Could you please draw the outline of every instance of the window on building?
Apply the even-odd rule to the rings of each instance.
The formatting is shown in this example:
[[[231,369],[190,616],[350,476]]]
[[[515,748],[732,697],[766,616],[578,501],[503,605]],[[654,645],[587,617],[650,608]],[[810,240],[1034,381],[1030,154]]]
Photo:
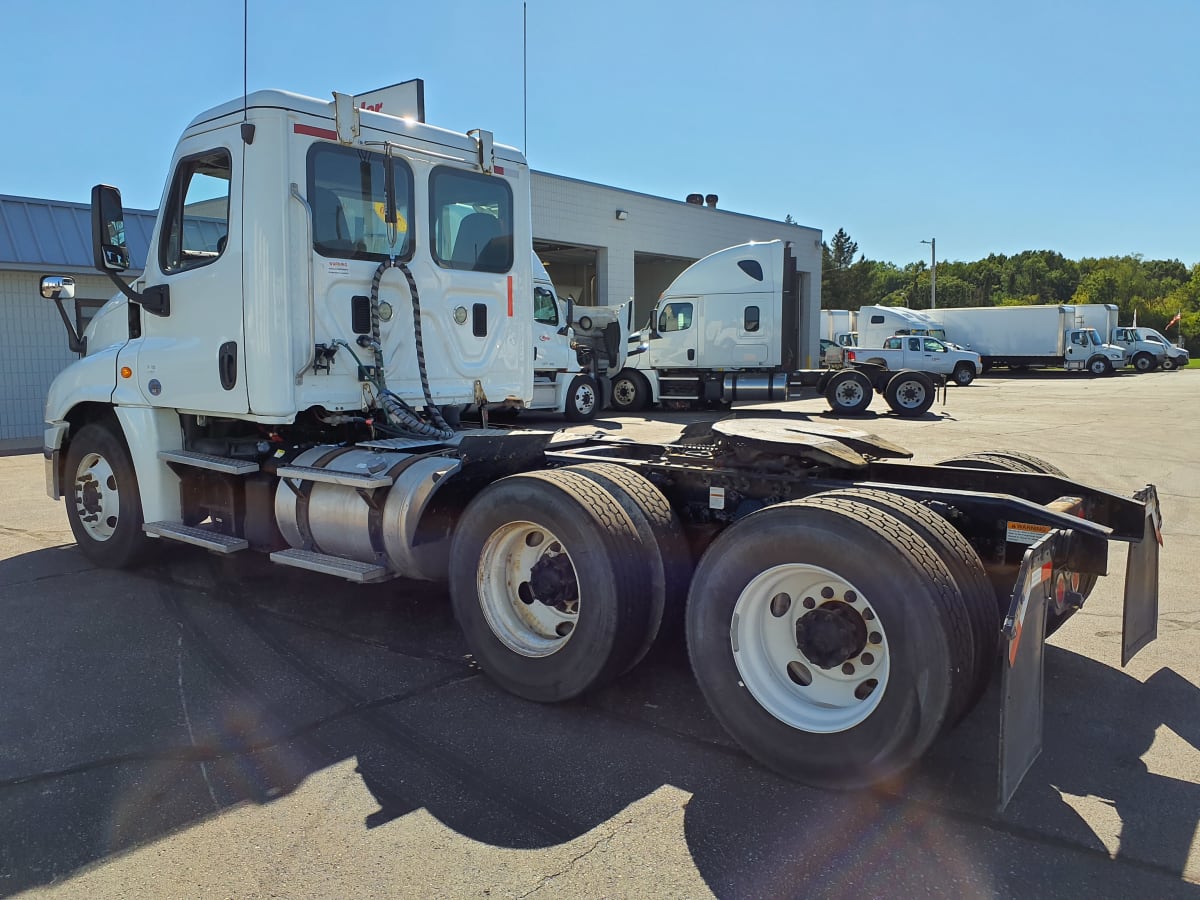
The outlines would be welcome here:
[[[413,249],[413,174],[407,162],[399,157],[391,157],[396,212],[394,228],[387,221],[387,157],[382,153],[318,142],[310,148],[308,156],[308,199],[312,213],[314,250],[325,257],[381,261],[392,256],[401,260],[411,260]]]
[[[692,324],[693,304],[689,302],[673,302],[664,305],[660,314],[658,329],[659,333],[688,330]]]
[[[445,268],[492,272],[507,272],[513,265],[513,240],[514,222],[512,189],[503,178],[439,166],[430,175],[431,250],[436,261]]]
[[[536,322],[546,325],[555,326],[559,324],[558,311],[553,292],[546,288],[537,286],[534,291],[534,317]]]
[[[216,149],[181,160],[175,174],[167,204],[167,212],[164,222],[165,239],[160,245],[160,265],[164,272],[175,272],[210,264],[224,252],[229,228],[229,206],[231,175],[231,158],[225,149]]]

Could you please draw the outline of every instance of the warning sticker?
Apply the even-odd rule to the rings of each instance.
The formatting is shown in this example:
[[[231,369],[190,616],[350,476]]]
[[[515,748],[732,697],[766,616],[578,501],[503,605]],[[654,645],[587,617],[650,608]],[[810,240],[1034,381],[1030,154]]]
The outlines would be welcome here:
[[[725,488],[717,486],[711,486],[709,492],[709,509],[722,510],[725,508]]]
[[[345,260],[329,260],[327,263],[327,272],[332,275],[349,275],[349,263]]]
[[[1032,545],[1051,530],[1050,526],[1008,521],[1007,526],[1006,538],[1008,542]]]

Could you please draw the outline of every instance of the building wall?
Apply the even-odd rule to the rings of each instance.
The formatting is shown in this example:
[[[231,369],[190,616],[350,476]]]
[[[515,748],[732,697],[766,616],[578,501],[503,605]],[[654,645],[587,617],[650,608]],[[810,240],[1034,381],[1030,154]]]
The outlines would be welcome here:
[[[38,273],[0,270],[0,359],[3,363],[0,373],[0,450],[40,446],[45,399],[50,383],[60,370],[78,357],[68,349],[66,333],[54,303],[40,297]],[[111,282],[101,275],[75,275],[77,298],[106,299],[114,292]],[[75,313],[73,304],[69,302],[63,305],[73,322]]]

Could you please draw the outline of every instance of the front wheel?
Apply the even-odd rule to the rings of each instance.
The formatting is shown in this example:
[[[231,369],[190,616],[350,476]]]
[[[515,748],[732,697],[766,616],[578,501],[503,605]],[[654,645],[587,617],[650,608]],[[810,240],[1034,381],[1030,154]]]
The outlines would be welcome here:
[[[1161,364],[1162,371],[1171,371],[1177,368],[1177,365],[1173,358],[1169,357],[1164,357],[1164,358]]]
[[[1105,357],[1098,356],[1092,358],[1088,364],[1088,371],[1095,376],[1104,376],[1113,373],[1113,367],[1111,361]]]
[[[130,454],[122,439],[107,426],[98,422],[85,425],[71,441],[66,458],[66,506],[69,523],[76,541],[82,552],[96,565],[108,568],[125,568],[135,564],[145,555],[149,541],[142,529],[143,517],[136,475]]]
[[[1151,354],[1143,352],[1136,355],[1133,360],[1133,366],[1137,372],[1142,373],[1152,371],[1157,367],[1157,363],[1155,359]]]
[[[590,375],[580,374],[574,377],[569,385],[565,402],[565,417],[571,422],[585,422],[593,420],[596,416],[600,407],[600,400],[598,387],[596,382]]]
[[[640,412],[649,405],[650,386],[645,376],[636,370],[624,369],[613,379],[612,400],[612,405],[615,410],[622,412]]]
[[[960,386],[967,386],[971,384],[975,378],[975,367],[969,363],[961,363],[956,366],[952,376],[955,383]]]

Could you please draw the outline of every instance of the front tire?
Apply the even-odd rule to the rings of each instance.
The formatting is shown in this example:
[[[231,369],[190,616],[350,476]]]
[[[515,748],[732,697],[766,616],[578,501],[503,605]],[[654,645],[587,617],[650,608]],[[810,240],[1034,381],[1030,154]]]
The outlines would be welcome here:
[[[1177,365],[1172,357],[1166,356],[1161,363],[1161,367],[1163,371],[1171,371],[1177,368]]]
[[[1157,363],[1153,355],[1143,352],[1135,355],[1133,359],[1133,365],[1135,370],[1140,373],[1153,371],[1157,367]]]
[[[855,787],[882,780],[915,763],[962,704],[972,668],[973,642],[965,616],[954,617],[951,578],[930,547],[896,518],[856,502],[840,501],[836,508],[799,501],[769,507],[744,517],[721,534],[707,550],[693,577],[687,612],[687,640],[693,671],[707,702],[722,725],[751,756],[780,773],[816,786]]]
[[[1113,368],[1111,361],[1105,357],[1102,356],[1092,357],[1088,364],[1088,371],[1094,376],[1104,376],[1112,374]]]
[[[460,518],[450,549],[450,594],[455,615],[478,665],[507,691],[530,700],[548,702],[567,700],[612,681],[633,663],[647,633],[649,565],[635,525],[614,498],[599,484],[579,473],[551,470],[514,475],[492,483],[473,499]]]
[[[594,420],[600,408],[600,399],[599,390],[596,382],[590,375],[580,374],[573,378],[568,388],[564,411],[566,419],[573,422],[585,422]]]
[[[613,409],[622,412],[630,413],[642,411],[649,405],[650,387],[648,380],[638,371],[624,368],[613,380],[612,403]]]
[[[969,363],[959,363],[956,367],[952,376],[955,383],[960,386],[967,386],[971,384],[975,378],[976,374],[974,366]]]
[[[95,422],[84,426],[70,442],[65,463],[66,490],[65,502],[69,523],[78,546],[91,562],[104,568],[127,568],[139,562],[148,550],[149,541],[142,528],[144,521],[135,469],[124,441],[105,424]]]

